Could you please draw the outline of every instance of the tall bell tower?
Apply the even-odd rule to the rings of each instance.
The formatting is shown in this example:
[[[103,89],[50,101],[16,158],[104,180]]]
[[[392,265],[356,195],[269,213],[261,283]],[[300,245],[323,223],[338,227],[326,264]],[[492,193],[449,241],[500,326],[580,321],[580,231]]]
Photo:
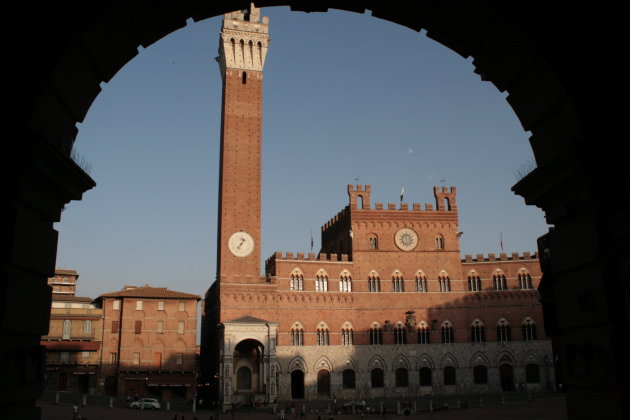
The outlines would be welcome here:
[[[223,83],[219,202],[217,274],[220,283],[258,283],[260,274],[261,208],[261,147],[262,125],[262,72],[269,43],[268,26],[268,17],[260,17],[260,10],[251,3],[249,10],[228,13],[224,15],[220,38],[219,55],[218,59]]]

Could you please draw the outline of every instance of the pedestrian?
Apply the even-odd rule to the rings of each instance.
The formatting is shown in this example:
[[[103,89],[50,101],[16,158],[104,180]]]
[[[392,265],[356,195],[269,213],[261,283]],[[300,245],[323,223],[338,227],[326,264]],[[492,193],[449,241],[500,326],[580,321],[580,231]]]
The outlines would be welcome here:
[[[78,405],[79,404],[75,403],[72,408],[73,412],[73,420],[77,420],[78,416]]]

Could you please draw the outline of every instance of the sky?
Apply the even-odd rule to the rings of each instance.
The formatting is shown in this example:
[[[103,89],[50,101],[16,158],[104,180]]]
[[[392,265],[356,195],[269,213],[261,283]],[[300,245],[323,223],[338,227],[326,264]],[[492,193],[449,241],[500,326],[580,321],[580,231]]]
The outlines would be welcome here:
[[[472,58],[466,59],[420,33],[371,16],[332,10],[327,13],[292,12],[286,7],[262,8],[262,16],[270,16],[270,45],[263,74],[262,262],[276,251],[309,252],[312,233],[315,253],[320,249],[320,227],[348,204],[347,184],[372,184],[371,202],[398,203],[403,185],[405,203],[434,203],[433,186],[457,186],[461,254],[501,253],[501,238],[504,252],[535,252],[537,238],[548,230],[542,212],[511,192],[520,168],[534,161],[528,137],[501,92],[473,72]],[[221,21],[219,17],[189,24],[137,53],[102,89],[79,128],[74,150],[91,166],[90,175],[98,184],[78,201],[68,204],[55,228],[60,232],[56,268],[77,270],[80,276],[77,295],[93,297],[121,289],[125,285],[153,285],[203,296],[215,278],[221,94],[221,78],[216,60]]]

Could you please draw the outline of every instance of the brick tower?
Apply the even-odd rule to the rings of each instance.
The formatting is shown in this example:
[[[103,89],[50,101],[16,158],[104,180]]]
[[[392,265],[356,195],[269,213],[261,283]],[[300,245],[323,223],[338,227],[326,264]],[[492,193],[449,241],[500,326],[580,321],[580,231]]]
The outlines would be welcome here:
[[[252,3],[249,10],[229,13],[224,16],[221,33],[218,58],[223,84],[221,143],[217,274],[220,283],[249,283],[258,282],[260,271],[261,159],[262,104],[262,71],[269,42],[267,16],[261,19],[260,12]]]

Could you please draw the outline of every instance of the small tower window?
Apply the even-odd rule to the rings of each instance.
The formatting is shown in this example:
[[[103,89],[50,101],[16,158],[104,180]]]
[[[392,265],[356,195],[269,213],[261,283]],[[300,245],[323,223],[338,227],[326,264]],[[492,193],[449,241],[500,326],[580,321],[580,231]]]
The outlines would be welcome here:
[[[248,73],[244,72],[242,74],[242,84],[246,84],[247,82],[247,74]]]

